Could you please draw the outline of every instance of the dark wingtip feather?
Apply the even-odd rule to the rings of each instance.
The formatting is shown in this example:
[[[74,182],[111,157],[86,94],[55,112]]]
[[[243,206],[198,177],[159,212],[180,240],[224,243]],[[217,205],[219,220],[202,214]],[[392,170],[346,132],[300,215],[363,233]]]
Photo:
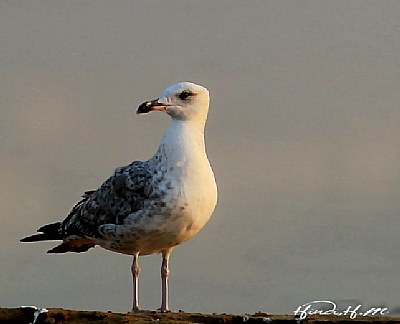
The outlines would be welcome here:
[[[61,235],[59,231],[61,224],[60,222],[56,222],[58,223],[54,223],[45,225],[38,229],[39,234],[35,234],[21,239],[20,241],[23,242],[34,242],[38,241],[55,240],[60,240],[62,239]]]
[[[44,240],[40,238],[45,234],[36,234],[34,235],[33,235],[20,239],[20,242],[33,242],[42,240]]]

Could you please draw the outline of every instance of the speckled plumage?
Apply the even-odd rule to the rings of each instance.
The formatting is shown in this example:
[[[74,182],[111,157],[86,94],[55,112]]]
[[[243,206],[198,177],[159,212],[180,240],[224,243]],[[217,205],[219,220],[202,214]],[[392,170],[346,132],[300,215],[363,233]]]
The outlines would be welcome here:
[[[144,207],[145,201],[153,197],[151,181],[152,175],[147,162],[136,161],[124,167],[121,167],[115,170],[114,174],[102,184],[98,190],[85,193],[82,200],[75,205],[69,215],[62,223],[60,227],[60,232],[65,243],[73,246],[76,239],[84,238],[90,240],[94,245],[97,240],[101,240],[103,236],[99,230],[100,226],[107,224],[122,225],[127,217],[140,210]]]

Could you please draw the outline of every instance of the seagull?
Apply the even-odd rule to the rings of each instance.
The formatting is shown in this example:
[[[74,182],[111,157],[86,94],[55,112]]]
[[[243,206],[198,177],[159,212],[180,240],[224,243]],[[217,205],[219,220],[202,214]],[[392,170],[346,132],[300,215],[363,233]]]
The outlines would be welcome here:
[[[133,280],[133,305],[132,312],[140,312],[138,281],[140,269],[138,262],[139,256],[161,253],[162,257],[161,272],[162,294],[160,312],[169,312],[168,294],[169,260],[173,249],[191,238],[201,230],[211,217],[217,202],[217,188],[213,172],[205,150],[204,130],[209,108],[209,92],[205,87],[189,82],[181,82],[166,88],[159,98],[145,102],[138,107],[137,114],[143,114],[155,111],[164,112],[173,119],[165,134],[155,155],[146,161],[135,161],[126,166],[117,168],[112,176],[107,179],[98,189],[85,192],[81,200],[74,205],[71,211],[63,221],[45,225],[38,229],[38,233],[21,239],[22,243],[51,240],[62,240],[61,244],[47,251],[48,253],[85,252],[97,245],[110,251],[133,256],[131,271]]]

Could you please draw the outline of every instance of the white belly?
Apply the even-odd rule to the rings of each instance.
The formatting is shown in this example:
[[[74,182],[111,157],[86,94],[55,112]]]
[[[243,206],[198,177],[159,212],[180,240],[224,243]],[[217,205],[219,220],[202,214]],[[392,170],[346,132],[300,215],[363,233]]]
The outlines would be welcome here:
[[[210,183],[205,184],[199,181],[196,190],[190,190],[190,186],[184,186],[185,190],[181,192],[179,197],[176,197],[175,203],[164,217],[160,215],[163,220],[153,225],[157,226],[147,235],[138,240],[137,245],[142,255],[156,253],[168,248],[178,245],[188,240],[198,233],[203,228],[210,218],[216,205],[217,199],[217,190],[214,179],[212,176]]]

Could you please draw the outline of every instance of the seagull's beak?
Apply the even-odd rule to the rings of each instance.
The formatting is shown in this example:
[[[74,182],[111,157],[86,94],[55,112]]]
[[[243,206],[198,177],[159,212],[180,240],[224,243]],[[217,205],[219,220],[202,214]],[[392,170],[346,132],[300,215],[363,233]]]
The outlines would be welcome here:
[[[148,112],[155,111],[165,111],[168,106],[164,104],[159,102],[159,99],[155,99],[155,100],[146,101],[139,106],[137,110],[137,114],[150,113]]]

